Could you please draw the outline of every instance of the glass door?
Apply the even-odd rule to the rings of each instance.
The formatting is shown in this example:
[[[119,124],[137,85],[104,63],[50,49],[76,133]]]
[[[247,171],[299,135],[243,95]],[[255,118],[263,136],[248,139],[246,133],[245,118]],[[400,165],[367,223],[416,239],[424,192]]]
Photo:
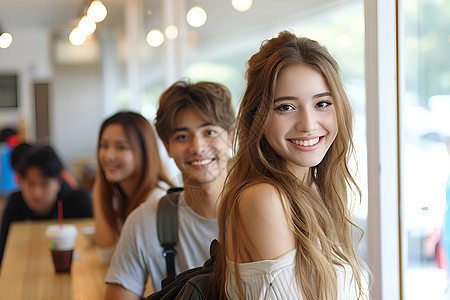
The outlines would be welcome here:
[[[402,2],[399,12],[400,22],[400,36],[399,36],[401,87],[400,99],[402,104],[401,115],[401,156],[402,168],[401,172],[402,200],[403,281],[404,300],[426,299],[450,299],[448,288],[448,257],[450,242],[450,216],[447,211],[450,199],[449,180],[450,158],[450,33],[449,29],[450,7],[449,2],[438,0],[409,0]]]

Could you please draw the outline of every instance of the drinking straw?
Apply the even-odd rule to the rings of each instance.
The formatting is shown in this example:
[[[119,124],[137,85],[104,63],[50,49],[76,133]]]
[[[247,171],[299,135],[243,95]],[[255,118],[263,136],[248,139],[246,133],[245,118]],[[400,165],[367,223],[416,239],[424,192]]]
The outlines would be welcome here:
[[[62,206],[62,202],[59,198],[58,203],[58,214],[59,226],[62,227],[63,225],[63,215]]]

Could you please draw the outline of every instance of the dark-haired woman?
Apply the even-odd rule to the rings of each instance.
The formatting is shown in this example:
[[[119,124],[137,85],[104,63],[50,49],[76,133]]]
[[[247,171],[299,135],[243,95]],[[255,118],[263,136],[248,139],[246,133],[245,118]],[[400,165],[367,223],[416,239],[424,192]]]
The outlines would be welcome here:
[[[131,211],[146,201],[157,201],[164,195],[166,190],[171,184],[167,173],[160,159],[155,133],[149,122],[140,114],[133,112],[119,112],[105,120],[101,126],[99,134],[97,155],[98,159],[98,169],[93,188],[94,216],[96,228],[95,241],[98,250],[104,261],[109,263],[115,248],[123,223]]]

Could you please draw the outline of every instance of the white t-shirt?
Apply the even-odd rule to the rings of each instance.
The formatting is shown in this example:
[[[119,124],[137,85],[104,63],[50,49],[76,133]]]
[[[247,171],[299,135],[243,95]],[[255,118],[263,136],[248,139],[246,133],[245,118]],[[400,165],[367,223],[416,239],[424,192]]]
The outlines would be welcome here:
[[[279,299],[304,299],[301,294],[300,288],[297,284],[295,277],[295,257],[296,251],[295,249],[288,252],[279,258],[274,260],[268,260],[246,263],[239,263],[238,266],[241,284],[243,289],[246,300]],[[352,300],[357,298],[354,281],[352,281],[352,271],[349,266],[344,269],[338,266],[335,267],[338,281],[338,296],[337,300]],[[239,291],[236,280],[234,269],[234,263],[228,260],[226,291],[228,299],[239,299]]]
[[[166,191],[169,187],[166,183],[161,181],[159,185],[164,188],[156,187],[150,192],[145,201],[146,202],[151,202],[151,201],[155,202],[159,201],[160,198],[166,194]],[[105,248],[97,247],[96,248],[101,258],[104,263],[109,264],[111,260],[115,250],[117,244]],[[118,217],[117,223],[120,229],[124,226],[123,225],[119,219]]]
[[[149,201],[142,204],[131,213],[125,222],[105,280],[106,283],[118,284],[139,296],[143,296],[144,291],[148,276],[150,275],[155,292],[161,289],[161,280],[167,276],[165,259],[162,255],[163,249],[160,245],[157,235],[157,227],[156,223],[158,201]],[[202,266],[209,257],[209,249],[212,239],[218,239],[218,227],[216,219],[206,219],[196,213],[186,204],[183,191],[179,197],[178,213],[179,239],[176,249],[177,253],[175,264],[177,274],[191,268]]]

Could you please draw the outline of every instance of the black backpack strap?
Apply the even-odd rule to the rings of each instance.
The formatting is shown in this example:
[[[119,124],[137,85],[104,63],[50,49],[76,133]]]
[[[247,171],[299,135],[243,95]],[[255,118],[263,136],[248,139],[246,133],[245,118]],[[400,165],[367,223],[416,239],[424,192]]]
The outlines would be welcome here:
[[[178,240],[178,197],[183,188],[172,188],[167,191],[167,194],[160,199],[157,212],[157,230],[158,238],[162,247],[164,248],[163,253],[163,258],[165,256],[167,273],[166,283],[172,281],[175,276],[175,258],[177,253],[175,248],[177,244]],[[163,280],[163,285],[165,285]]]
[[[219,286],[212,279],[212,273],[218,254],[220,246],[219,242],[216,240],[212,240],[210,247],[210,258],[206,261],[202,267],[198,267],[186,270],[175,277],[172,282],[166,284],[161,290],[154,292],[145,298],[145,300],[163,300],[184,299],[188,299],[192,300],[197,299],[219,299]]]

